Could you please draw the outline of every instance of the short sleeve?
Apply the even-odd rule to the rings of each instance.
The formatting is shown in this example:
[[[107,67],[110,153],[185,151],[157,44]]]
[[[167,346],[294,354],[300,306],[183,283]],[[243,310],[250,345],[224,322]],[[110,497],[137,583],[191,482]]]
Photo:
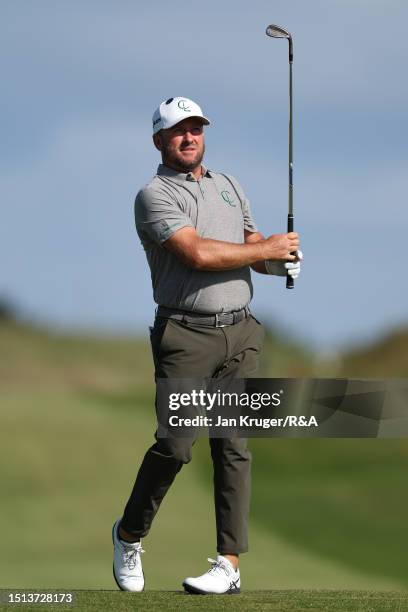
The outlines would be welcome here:
[[[156,189],[144,188],[137,194],[135,202],[135,220],[138,233],[143,243],[149,239],[157,244],[161,244],[170,238],[172,234],[183,227],[194,227],[192,221],[181,208],[175,199],[169,194]]]
[[[242,207],[244,219],[244,229],[251,232],[256,232],[259,230],[258,229],[254,220],[252,216],[252,214],[249,201],[245,197],[242,203]]]
[[[253,218],[249,201],[246,197],[244,192],[242,188],[238,182],[233,176],[229,175],[225,175],[232,184],[241,202],[241,205],[244,222],[244,229],[251,232],[257,232],[258,230],[257,226]]]

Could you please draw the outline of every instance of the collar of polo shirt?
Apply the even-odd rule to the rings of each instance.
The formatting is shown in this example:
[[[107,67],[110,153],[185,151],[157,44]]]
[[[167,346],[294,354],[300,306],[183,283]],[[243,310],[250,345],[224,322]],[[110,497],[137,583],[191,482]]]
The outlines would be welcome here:
[[[157,171],[157,175],[162,176],[166,176],[180,183],[184,183],[186,181],[197,181],[192,173],[193,172],[183,173],[173,169],[163,164],[159,164]],[[206,176],[207,177],[212,178],[211,173],[202,163],[202,177]]]

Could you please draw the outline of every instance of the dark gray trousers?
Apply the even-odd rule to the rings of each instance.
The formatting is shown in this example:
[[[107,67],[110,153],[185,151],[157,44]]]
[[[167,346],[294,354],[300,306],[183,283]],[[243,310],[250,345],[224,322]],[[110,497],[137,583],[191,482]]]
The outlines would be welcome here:
[[[257,376],[259,357],[264,337],[264,328],[252,315],[235,325],[218,328],[187,324],[171,319],[156,318],[155,324],[151,331],[151,340],[156,378],[249,378]],[[237,554],[248,551],[247,531],[250,497],[250,474],[251,455],[244,438],[209,438],[214,474],[214,495],[217,535],[217,551],[221,554]],[[160,438],[156,436],[156,442],[148,450],[139,469],[132,492],[125,509],[121,523],[124,529],[135,536],[142,538],[147,535],[155,515],[164,497],[182,466],[190,461],[194,440],[190,438]]]

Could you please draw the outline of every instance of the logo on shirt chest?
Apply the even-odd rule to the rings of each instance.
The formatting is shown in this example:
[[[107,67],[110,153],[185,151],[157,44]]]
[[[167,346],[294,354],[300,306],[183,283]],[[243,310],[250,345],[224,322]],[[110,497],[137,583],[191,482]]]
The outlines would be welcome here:
[[[223,199],[228,205],[232,207],[236,207],[236,204],[234,204],[234,198],[233,198],[228,190],[224,190],[220,192]]]

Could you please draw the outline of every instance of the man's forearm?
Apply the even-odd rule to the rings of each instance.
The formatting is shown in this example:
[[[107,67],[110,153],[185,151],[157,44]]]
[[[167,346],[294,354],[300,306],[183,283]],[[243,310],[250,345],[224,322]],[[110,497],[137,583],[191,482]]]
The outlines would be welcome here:
[[[188,266],[194,269],[206,271],[218,271],[236,269],[246,266],[253,266],[258,272],[264,272],[264,261],[268,259],[282,261],[289,261],[296,258],[289,254],[298,248],[299,242],[295,233],[272,235],[265,239],[260,233],[245,232],[245,243],[233,243],[199,237],[194,228],[186,227],[175,232],[163,245]]]
[[[196,247],[196,252],[195,265],[196,269],[211,271],[235,269],[250,265],[251,266],[257,263],[263,264],[263,248],[260,242],[252,244],[238,244],[203,238],[198,240]]]

